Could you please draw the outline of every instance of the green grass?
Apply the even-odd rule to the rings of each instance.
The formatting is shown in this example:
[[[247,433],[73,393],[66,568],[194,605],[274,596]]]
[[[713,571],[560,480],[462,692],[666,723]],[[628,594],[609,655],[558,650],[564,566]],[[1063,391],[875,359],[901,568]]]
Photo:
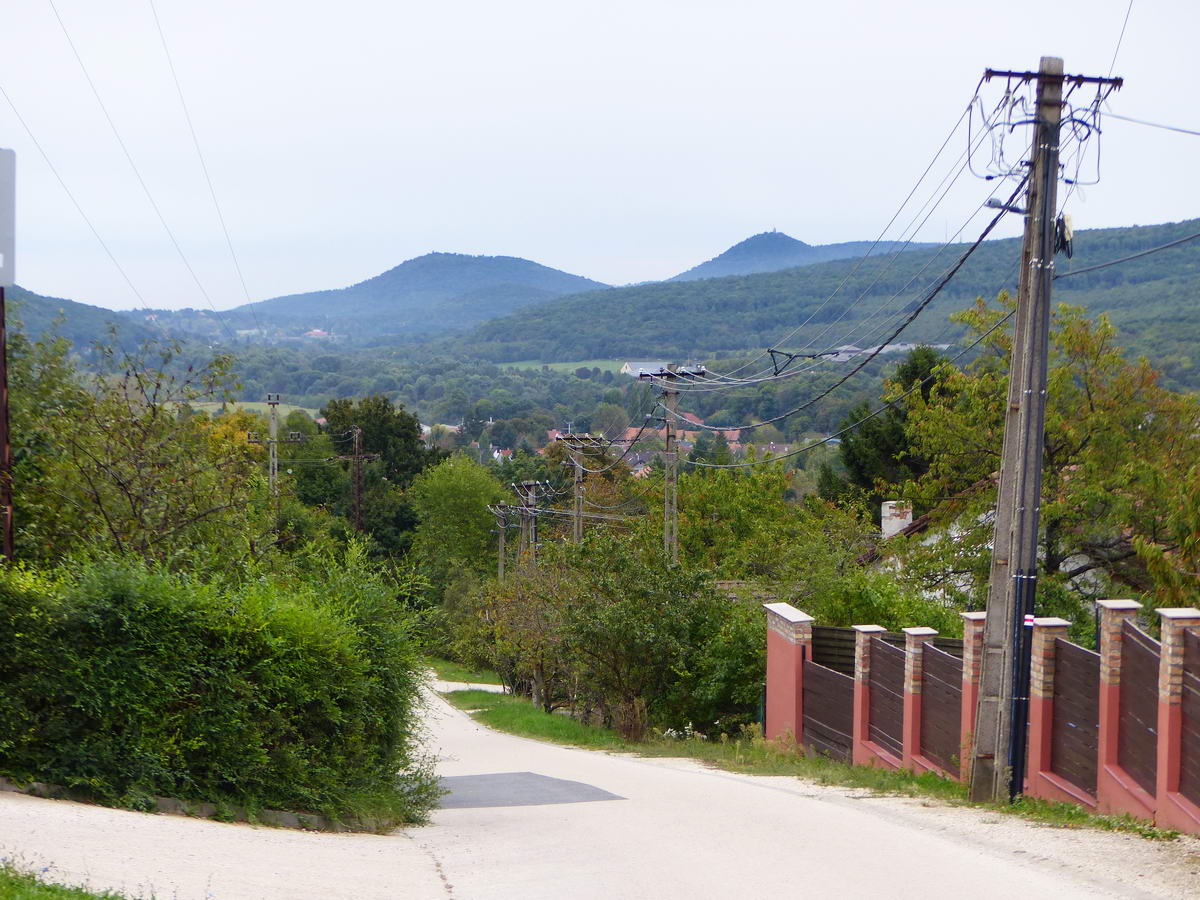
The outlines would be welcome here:
[[[117,900],[121,895],[107,892],[101,893],[94,893],[81,888],[66,887],[47,883],[30,874],[21,873],[4,863],[0,863],[0,900],[63,900],[68,897],[77,900]]]
[[[1065,828],[1090,828],[1131,833],[1153,840],[1174,840],[1179,834],[1127,815],[1113,816],[1091,814],[1077,805],[1023,797],[1015,804],[982,804],[969,802],[965,785],[930,773],[921,774],[863,766],[850,766],[826,757],[805,755],[786,743],[764,741],[754,727],[742,738],[719,740],[657,738],[637,743],[625,741],[614,731],[584,724],[564,715],[546,714],[523,698],[471,690],[445,694],[446,699],[484,724],[500,731],[587,749],[634,753],[649,757],[694,759],[728,771],[757,775],[793,776],[821,784],[864,790],[877,794],[929,798],[950,804],[990,809],[1050,826]]]
[[[503,684],[497,673],[489,669],[475,669],[457,662],[437,657],[430,656],[426,659],[430,667],[434,669],[439,679],[444,681],[473,683],[480,684]]]

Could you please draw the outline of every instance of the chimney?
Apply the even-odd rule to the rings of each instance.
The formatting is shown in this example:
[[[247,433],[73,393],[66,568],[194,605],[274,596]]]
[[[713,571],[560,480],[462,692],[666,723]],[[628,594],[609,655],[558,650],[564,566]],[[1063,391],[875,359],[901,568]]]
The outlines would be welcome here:
[[[886,501],[882,503],[881,516],[882,537],[888,539],[894,536],[912,523],[912,506],[910,502],[904,501]]]

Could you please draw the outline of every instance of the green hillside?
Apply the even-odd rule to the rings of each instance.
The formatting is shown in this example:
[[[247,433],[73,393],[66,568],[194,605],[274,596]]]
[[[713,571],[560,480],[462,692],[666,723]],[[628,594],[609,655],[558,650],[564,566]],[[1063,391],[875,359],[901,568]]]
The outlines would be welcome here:
[[[410,336],[460,329],[562,295],[606,287],[598,282],[513,257],[432,253],[405,262],[377,276],[346,288],[285,296],[237,307],[226,316],[240,328],[261,327],[298,334],[313,328],[354,337]]]
[[[112,326],[117,326],[122,344],[131,347],[149,338],[161,336],[159,332],[126,314],[61,298],[56,298],[40,295],[19,286],[14,286],[6,291],[9,317],[22,325],[24,332],[32,337],[39,337],[52,330],[70,341],[79,352],[86,352],[93,342],[106,340]]]
[[[551,362],[593,358],[709,358],[718,354],[770,347],[809,352],[850,344],[865,347],[882,342],[922,294],[958,257],[964,248],[957,246],[941,251],[926,249],[878,259],[837,261],[778,272],[696,281],[647,284],[565,297],[476,327],[452,342],[456,350],[494,361],[533,360]],[[1200,340],[1200,241],[1114,267],[1056,282],[1055,301],[1084,305],[1093,313],[1108,312],[1121,330],[1123,344],[1163,367],[1172,383],[1200,387],[1200,358],[1193,349]],[[987,241],[900,340],[908,342],[952,341],[959,331],[946,317],[981,295],[993,296],[1003,288],[1015,289],[1019,240]],[[1200,219],[1172,224],[1076,232],[1074,259],[1058,258],[1059,274],[1159,245],[1200,229]],[[846,280],[832,302],[822,305]]]
[[[780,232],[772,231],[755,235],[736,244],[715,257],[674,277],[669,281],[687,281],[776,271],[835,260],[861,257],[872,251],[877,254],[889,253],[901,249],[916,249],[930,245],[924,244],[902,244],[898,242],[885,241],[875,245],[868,241],[863,241],[815,246],[805,243]]]

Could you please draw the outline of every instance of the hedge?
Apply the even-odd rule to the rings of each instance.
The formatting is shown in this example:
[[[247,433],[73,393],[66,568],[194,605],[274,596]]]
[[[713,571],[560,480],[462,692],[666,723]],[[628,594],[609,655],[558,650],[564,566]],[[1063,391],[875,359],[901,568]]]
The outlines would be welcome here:
[[[409,616],[386,581],[355,560],[331,566],[319,581],[291,585],[262,581],[232,588],[190,581],[131,560],[111,559],[49,574],[14,568],[0,570],[0,773],[18,780],[37,780],[72,788],[105,803],[147,809],[156,795],[256,809],[271,808],[316,812],[343,821],[373,819],[377,827],[421,819],[438,795],[430,772],[419,757],[417,708],[423,668]]]

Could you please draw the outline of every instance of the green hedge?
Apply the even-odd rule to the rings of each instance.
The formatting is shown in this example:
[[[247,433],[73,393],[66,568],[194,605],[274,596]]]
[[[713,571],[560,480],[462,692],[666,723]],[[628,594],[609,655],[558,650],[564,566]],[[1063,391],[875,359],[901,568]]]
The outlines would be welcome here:
[[[266,580],[230,589],[194,582],[126,560],[107,560],[52,575],[8,568],[0,576],[0,774],[72,787],[107,803],[145,809],[154,794],[247,807],[313,811],[344,820],[372,817],[379,826],[421,818],[437,796],[431,774],[416,756],[417,709],[422,664],[408,616],[391,586],[352,552],[347,560],[333,561],[317,576],[289,586]]]

